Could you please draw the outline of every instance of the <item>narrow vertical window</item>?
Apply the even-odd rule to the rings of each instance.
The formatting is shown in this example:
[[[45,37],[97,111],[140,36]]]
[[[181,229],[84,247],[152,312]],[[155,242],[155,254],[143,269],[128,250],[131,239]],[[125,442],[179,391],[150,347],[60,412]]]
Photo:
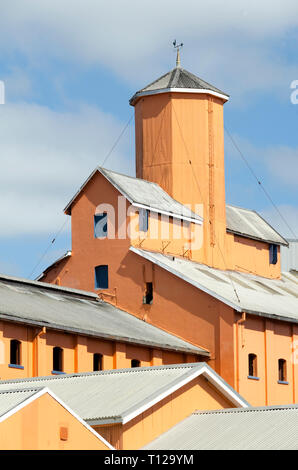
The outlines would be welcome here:
[[[279,359],[278,362],[278,377],[279,382],[287,382],[287,367],[286,360],[282,359]]]
[[[274,244],[270,244],[269,247],[269,260],[270,264],[277,264],[278,258],[278,246]]]
[[[144,304],[148,304],[151,305],[153,301],[153,283],[151,282],[147,282],[149,283],[146,283],[145,293],[143,301]]]
[[[63,349],[59,347],[54,347],[53,350],[53,372],[62,372],[63,370]]]
[[[96,214],[94,217],[94,234],[95,238],[106,238],[108,233],[107,222],[107,213],[102,213],[104,214]]]
[[[13,365],[21,365],[21,342],[17,340],[11,340],[10,343],[10,364]]]
[[[102,364],[103,362],[103,358],[102,354],[96,353],[93,356],[93,371],[99,371],[103,370]]]
[[[248,376],[251,377],[258,378],[257,371],[257,356],[254,354],[249,354],[248,359]]]
[[[145,232],[149,231],[148,230],[149,222],[149,211],[145,209],[140,209],[139,214],[139,230]]]
[[[131,367],[133,368],[140,367],[140,361],[136,359],[132,359],[131,362]]]
[[[95,288],[98,289],[108,289],[108,266],[106,265],[101,265],[96,267],[95,268]]]

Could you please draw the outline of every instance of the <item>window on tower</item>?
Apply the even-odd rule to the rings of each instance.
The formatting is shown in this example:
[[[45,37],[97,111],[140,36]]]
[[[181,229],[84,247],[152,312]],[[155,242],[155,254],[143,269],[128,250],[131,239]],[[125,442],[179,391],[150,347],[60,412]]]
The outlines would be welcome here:
[[[108,233],[107,224],[107,213],[103,213],[101,214],[96,214],[94,217],[94,234],[95,238],[106,238]]]

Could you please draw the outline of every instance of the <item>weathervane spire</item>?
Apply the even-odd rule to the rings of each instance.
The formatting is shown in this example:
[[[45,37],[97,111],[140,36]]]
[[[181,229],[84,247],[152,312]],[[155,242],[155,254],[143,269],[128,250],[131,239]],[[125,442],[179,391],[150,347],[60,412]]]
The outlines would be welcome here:
[[[176,67],[180,67],[181,62],[180,59],[180,48],[183,47],[183,43],[177,44],[176,39],[173,42],[174,49],[178,50],[177,51],[176,63]]]

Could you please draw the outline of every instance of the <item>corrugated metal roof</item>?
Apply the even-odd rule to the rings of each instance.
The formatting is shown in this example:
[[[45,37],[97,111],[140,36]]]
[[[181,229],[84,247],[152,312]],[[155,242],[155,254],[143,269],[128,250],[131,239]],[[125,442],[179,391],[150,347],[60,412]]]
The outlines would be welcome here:
[[[64,402],[83,419],[92,422],[121,422],[126,418],[134,413],[135,417],[142,410],[149,408],[173,391],[173,388],[178,389],[201,374],[210,374],[218,381],[219,385],[223,387],[239,401],[238,406],[248,406],[247,402],[238,394],[205,363],[196,363],[192,364],[185,364],[149,367],[136,368],[98,372],[33,378],[34,379],[0,381],[0,390],[15,389],[26,389],[39,386],[48,388]],[[198,402],[197,407],[201,407]]]
[[[274,244],[284,245],[288,246],[288,242],[274,229],[256,212],[251,210],[228,205],[226,207],[226,215],[227,231],[236,234],[258,240]]]
[[[30,388],[27,390],[21,389],[12,390],[14,389],[6,390],[0,390],[0,417],[4,415],[8,412],[15,408],[29,398],[36,394],[41,388],[34,389]]]
[[[80,291],[76,290],[72,292],[67,288],[52,289],[53,285],[40,282],[23,282],[19,279],[17,283],[14,277],[10,280],[8,276],[0,278],[0,318],[23,323],[48,327],[60,330],[79,333],[106,339],[113,339],[121,341],[176,351],[180,351],[203,355],[210,355],[207,351],[191,344],[137,318],[101,300],[94,294],[89,298],[84,298],[85,290],[80,296]]]
[[[236,409],[204,412],[197,411],[143,448],[147,450],[273,450],[298,450],[298,406],[292,406]]]
[[[158,253],[131,247],[130,250],[148,260],[154,263],[173,274],[223,302],[236,310],[263,316],[294,322],[298,322],[298,273],[283,273],[281,280],[273,280],[250,274],[242,273],[234,271],[225,271],[212,268],[193,261],[165,255]],[[236,296],[235,289],[240,300]]]
[[[202,219],[199,215],[194,213],[190,209],[174,199],[165,192],[158,184],[141,179],[125,175],[99,167],[97,167],[91,174],[65,208],[64,210],[66,213],[70,213],[72,203],[73,203],[82,190],[98,170],[123,196],[125,196],[132,205],[139,205],[155,212],[165,213],[177,218],[189,219],[197,223],[202,223]]]
[[[293,270],[298,272],[298,240],[294,239],[290,239],[289,241],[288,239],[289,245],[288,247],[282,247],[281,250],[281,267],[283,271],[288,272],[289,272]]]
[[[133,105],[138,98],[152,92],[166,90],[184,89],[195,90],[204,90],[214,92],[228,98],[229,95],[210,84],[188,71],[180,67],[176,67],[156,80],[137,92],[135,94],[130,100],[130,104]]]

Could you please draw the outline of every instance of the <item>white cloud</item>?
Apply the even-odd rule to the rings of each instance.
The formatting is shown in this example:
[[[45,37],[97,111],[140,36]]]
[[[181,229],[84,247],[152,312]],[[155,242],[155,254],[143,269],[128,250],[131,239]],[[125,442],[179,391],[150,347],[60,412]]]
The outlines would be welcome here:
[[[239,0],[199,2],[195,0],[186,0],[182,3],[177,0],[128,0],[124,1],[114,0],[107,2],[100,0],[46,0],[39,2],[34,0],[12,0],[1,5],[0,28],[0,50],[5,51],[20,51],[37,64],[49,56],[87,64],[99,64],[109,68],[136,86],[142,86],[162,72],[174,64],[174,54],[171,48],[171,42],[177,36],[177,41],[184,41],[183,62],[193,71],[239,98],[240,93],[257,90],[275,90],[279,87],[288,87],[290,82],[298,77],[298,68],[287,63],[285,58],[276,50],[276,39],[281,44],[287,40],[288,36],[298,25],[298,3],[294,0],[256,1]]]
[[[124,124],[95,108],[83,106],[72,112],[55,112],[45,107],[25,104],[5,105],[0,106],[0,202],[0,236],[51,233],[56,232],[65,218],[63,208],[95,166],[101,164],[125,125]],[[107,162],[105,166],[125,172],[133,171],[133,136],[130,128],[123,137]]]

